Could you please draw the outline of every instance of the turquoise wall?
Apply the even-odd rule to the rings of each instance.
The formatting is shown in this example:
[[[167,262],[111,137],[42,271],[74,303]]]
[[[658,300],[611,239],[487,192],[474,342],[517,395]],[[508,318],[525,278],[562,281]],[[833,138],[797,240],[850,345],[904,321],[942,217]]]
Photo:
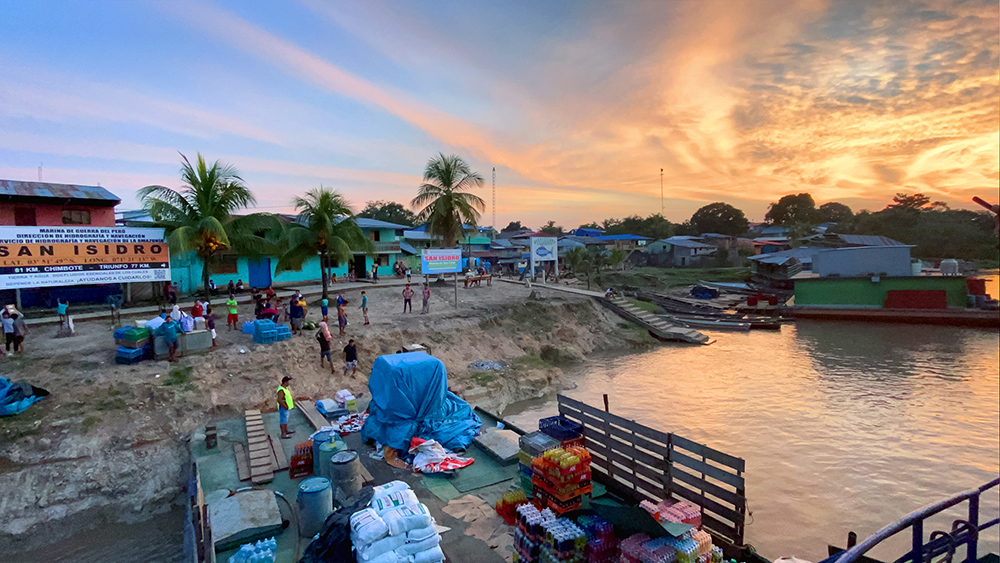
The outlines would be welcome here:
[[[868,277],[836,278],[819,278],[795,280],[795,306],[825,307],[834,308],[882,308],[888,290],[945,290],[947,294],[947,302],[950,307],[964,307],[968,305],[966,278],[957,276],[908,276],[906,277],[881,277],[879,282],[874,282]]]

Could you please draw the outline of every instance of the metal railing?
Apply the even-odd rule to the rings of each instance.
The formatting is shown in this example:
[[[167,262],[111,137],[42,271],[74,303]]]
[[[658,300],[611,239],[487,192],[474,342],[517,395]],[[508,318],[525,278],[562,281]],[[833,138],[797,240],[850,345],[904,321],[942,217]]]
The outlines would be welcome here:
[[[928,563],[935,557],[946,555],[942,560],[946,563],[951,563],[957,549],[963,545],[968,546],[964,563],[975,563],[978,558],[978,540],[980,532],[1000,523],[999,517],[982,524],[979,523],[980,496],[986,491],[1000,484],[1000,477],[979,487],[918,510],[878,531],[859,544],[851,547],[837,558],[835,563],[854,563],[876,545],[907,528],[912,528],[912,537],[911,550],[894,563]],[[957,519],[953,522],[951,531],[934,531],[924,543],[924,521],[928,518],[965,501],[969,501],[968,520]]]

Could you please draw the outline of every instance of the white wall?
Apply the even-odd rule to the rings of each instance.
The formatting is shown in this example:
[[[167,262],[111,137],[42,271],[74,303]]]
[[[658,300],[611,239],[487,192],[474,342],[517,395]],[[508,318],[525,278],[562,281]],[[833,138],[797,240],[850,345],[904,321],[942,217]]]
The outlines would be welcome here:
[[[823,277],[838,275],[842,277],[858,277],[881,274],[891,276],[912,276],[910,261],[910,246],[871,246],[869,247],[852,247],[819,251],[813,256],[812,271]]]

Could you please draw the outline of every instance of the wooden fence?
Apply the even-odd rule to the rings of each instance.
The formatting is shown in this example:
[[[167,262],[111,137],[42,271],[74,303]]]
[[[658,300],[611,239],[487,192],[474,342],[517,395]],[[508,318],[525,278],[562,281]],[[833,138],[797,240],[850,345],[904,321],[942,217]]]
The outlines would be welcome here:
[[[702,507],[702,526],[716,537],[734,546],[743,546],[746,504],[743,460],[676,435],[655,430],[559,394],[557,401],[560,415],[583,425],[586,446],[591,453],[594,479],[606,485],[612,491],[628,495],[638,500],[647,499],[655,503],[663,499],[686,500]]]

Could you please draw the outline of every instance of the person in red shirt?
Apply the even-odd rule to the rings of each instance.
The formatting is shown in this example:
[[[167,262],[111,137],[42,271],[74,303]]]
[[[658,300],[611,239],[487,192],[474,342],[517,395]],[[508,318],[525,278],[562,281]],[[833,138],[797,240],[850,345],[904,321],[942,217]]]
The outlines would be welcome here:
[[[203,317],[204,310],[202,305],[200,301],[196,300],[192,308],[191,313],[193,318]]]

